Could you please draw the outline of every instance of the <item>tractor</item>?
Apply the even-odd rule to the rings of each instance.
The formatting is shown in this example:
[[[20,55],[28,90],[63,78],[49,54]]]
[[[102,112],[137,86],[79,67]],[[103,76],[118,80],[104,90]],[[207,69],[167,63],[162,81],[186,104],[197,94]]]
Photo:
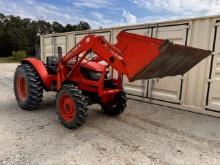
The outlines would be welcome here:
[[[121,31],[117,36],[117,43],[113,45],[102,36],[88,34],[65,55],[62,57],[62,49],[58,46],[58,56],[48,56],[44,62],[36,58],[30,57],[22,60],[20,65],[16,69],[14,77],[14,90],[16,99],[19,106],[25,110],[33,110],[37,108],[41,105],[43,96],[43,91],[53,91],[57,92],[56,97],[56,103],[57,113],[61,123],[66,127],[70,129],[79,127],[84,124],[87,116],[87,107],[92,104],[100,104],[103,111],[107,114],[116,116],[125,111],[127,101],[126,94],[123,88],[123,74],[132,82],[136,80],[158,78],[169,76],[183,75],[185,73],[202,60],[211,54],[210,50],[206,50],[174,44],[168,40],[153,38]]]

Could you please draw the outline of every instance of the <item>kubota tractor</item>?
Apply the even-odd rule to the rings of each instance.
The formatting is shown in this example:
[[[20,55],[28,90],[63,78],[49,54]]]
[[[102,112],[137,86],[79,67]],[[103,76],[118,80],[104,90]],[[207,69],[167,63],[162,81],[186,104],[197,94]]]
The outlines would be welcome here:
[[[82,125],[85,121],[87,114],[87,106],[96,103],[100,104],[104,112],[111,115],[118,115],[123,112],[126,107],[127,98],[122,86],[123,75],[126,75],[129,81],[133,81],[142,79],[159,78],[170,76],[182,75],[199,62],[210,54],[210,51],[193,48],[174,44],[168,41],[124,32],[120,32],[117,37],[118,43],[114,45],[105,40],[103,36],[89,35],[86,36],[63,57],[60,49],[57,57],[53,56],[47,57],[46,64],[35,58],[27,58],[23,60],[16,70],[14,77],[14,90],[17,101],[21,108],[27,110],[32,110],[37,108],[41,105],[43,94],[43,90],[48,91],[57,91],[56,101],[57,113],[62,124],[68,128],[76,128]],[[87,57],[93,52],[93,58]]]

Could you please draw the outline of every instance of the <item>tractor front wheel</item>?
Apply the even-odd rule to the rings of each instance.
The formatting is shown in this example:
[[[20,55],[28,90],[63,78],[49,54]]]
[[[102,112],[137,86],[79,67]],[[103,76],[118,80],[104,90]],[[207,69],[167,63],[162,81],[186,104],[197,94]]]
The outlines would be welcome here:
[[[126,104],[127,100],[126,95],[127,94],[123,91],[119,93],[115,96],[115,99],[107,104],[102,104],[101,107],[102,105],[102,110],[107,114],[113,116],[119,115],[119,114],[123,113],[127,105]]]
[[[43,92],[43,84],[41,79],[36,71],[32,65],[28,64],[21,64],[23,65],[19,65],[16,69],[14,77],[14,91],[16,99],[19,105],[22,109],[28,110],[32,110],[38,108],[42,102]]]
[[[87,116],[87,108],[88,102],[86,97],[82,95],[82,92],[78,89],[72,85],[64,85],[59,91],[57,95],[56,103],[57,109],[57,113],[60,120],[62,124],[66,127],[70,129],[79,127],[86,122],[85,121],[85,120]]]

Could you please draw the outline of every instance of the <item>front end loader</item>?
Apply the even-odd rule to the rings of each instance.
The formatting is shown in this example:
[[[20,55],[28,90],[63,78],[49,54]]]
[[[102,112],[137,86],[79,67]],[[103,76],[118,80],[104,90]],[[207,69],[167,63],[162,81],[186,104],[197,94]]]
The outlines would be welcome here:
[[[14,78],[14,92],[19,106],[23,109],[28,110],[32,110],[37,108],[41,105],[43,96],[43,90],[48,91],[53,91],[57,92],[56,101],[57,113],[62,124],[68,128],[76,128],[82,125],[85,121],[87,114],[87,106],[93,104],[100,104],[104,112],[110,115],[119,115],[125,110],[127,98],[123,86],[123,75],[126,75],[129,81],[133,81],[143,79],[160,78],[170,76],[182,75],[202,60],[212,53],[210,51],[174,44],[167,40],[163,40],[129,33],[121,31],[117,37],[118,42],[114,45],[105,40],[104,36],[88,35],[86,36],[62,58],[62,50],[58,48],[58,57],[54,56],[47,57],[46,64],[35,58],[27,58],[23,60],[16,70]]]

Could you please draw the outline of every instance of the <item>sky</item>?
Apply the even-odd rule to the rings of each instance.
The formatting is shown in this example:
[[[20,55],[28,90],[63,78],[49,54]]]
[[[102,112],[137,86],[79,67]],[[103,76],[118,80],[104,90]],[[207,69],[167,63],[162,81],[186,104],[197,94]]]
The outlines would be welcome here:
[[[144,23],[157,21],[168,20],[172,20],[181,18],[185,18],[201,16],[214,15],[220,14],[220,0],[0,0],[0,13],[8,15],[12,15],[19,16],[23,18],[30,18],[36,20],[43,19],[50,22],[57,21],[64,25],[69,24],[77,24],[81,21],[87,21],[93,29],[103,27],[101,28],[133,24]]]

